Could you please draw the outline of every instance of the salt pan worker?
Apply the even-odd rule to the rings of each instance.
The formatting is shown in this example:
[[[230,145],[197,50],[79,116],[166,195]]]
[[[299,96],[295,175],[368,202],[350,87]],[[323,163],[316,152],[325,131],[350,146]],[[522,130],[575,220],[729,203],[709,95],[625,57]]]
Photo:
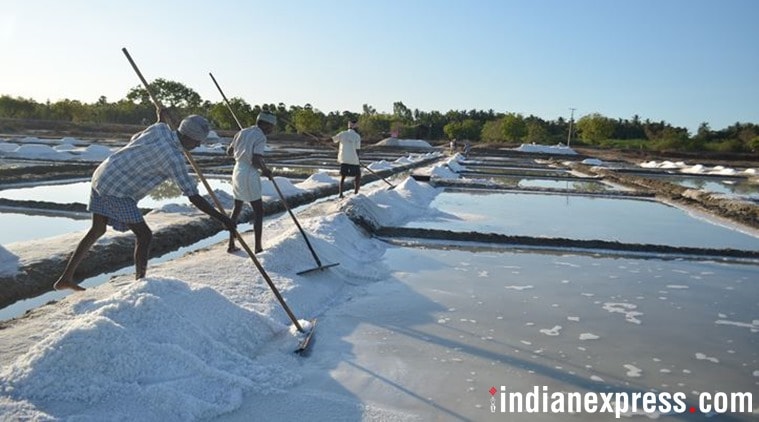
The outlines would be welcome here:
[[[209,132],[209,125],[206,119],[197,115],[191,115],[182,120],[176,132],[164,121],[171,121],[171,116],[158,110],[159,121],[133,136],[128,144],[110,156],[97,167],[92,177],[90,200],[88,209],[92,214],[92,226],[76,248],[63,273],[54,284],[54,289],[71,289],[79,291],[86,290],[73,281],[74,273],[89,249],[106,231],[108,224],[118,231],[132,230],[136,237],[134,257],[136,279],[144,278],[146,272],[152,233],[136,204],[157,186],[171,178],[198,209],[223,223],[229,231],[234,231],[236,225],[224,214],[214,209],[198,192],[197,183],[189,174],[182,149],[191,150],[205,140]]]
[[[231,217],[232,221],[236,222],[241,212],[245,202],[250,202],[254,215],[255,254],[263,250],[262,243],[263,209],[261,175],[271,179],[272,175],[263,158],[267,141],[266,135],[270,134],[276,126],[276,115],[263,111],[258,114],[255,125],[241,130],[236,134],[227,150],[228,155],[233,155],[235,159],[235,165],[232,178],[233,183],[234,205]],[[236,251],[234,234],[231,232],[227,251],[232,252]]]
[[[344,183],[347,176],[354,177],[354,194],[358,194],[360,186],[361,174],[359,157],[359,153],[361,146],[361,138],[358,132],[356,131],[357,123],[356,119],[350,119],[348,123],[348,128],[332,137],[332,141],[339,144],[337,160],[340,164],[340,173],[341,177],[339,185],[339,197],[343,199]]]

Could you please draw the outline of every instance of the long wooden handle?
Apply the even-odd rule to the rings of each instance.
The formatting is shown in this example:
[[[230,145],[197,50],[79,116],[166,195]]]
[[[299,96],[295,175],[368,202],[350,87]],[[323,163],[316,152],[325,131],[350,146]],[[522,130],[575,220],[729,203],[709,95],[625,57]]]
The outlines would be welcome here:
[[[300,225],[296,217],[289,206],[287,201],[273,177],[269,177],[284,206],[302,235],[316,263],[320,268],[322,265],[305,232]],[[210,76],[224,100],[227,107],[237,124],[240,130],[243,130],[243,126],[238,118],[225,94],[213,75],[213,74],[209,72]]]
[[[286,303],[271,279],[255,256],[254,252],[251,250],[238,231],[233,229],[233,233],[250,257],[260,273],[265,280],[283,308],[299,332],[305,332]],[[225,209],[218,199],[202,173],[200,169],[188,150],[182,148],[185,156],[208,192],[214,203],[221,213],[226,214]],[[125,47],[121,49],[127,58],[138,76],[151,99],[158,108],[163,110],[164,108],[160,102],[154,97],[146,80],[129,54]]]
[[[218,83],[212,73],[209,72],[209,74],[214,83],[224,100],[227,107],[230,111],[240,130],[242,130],[243,126],[240,121],[237,117],[233,110],[229,101]]]
[[[122,48],[122,51],[128,60],[138,77],[141,81],[149,96],[156,107],[160,109],[164,109],[163,105],[160,102],[155,96],[154,97],[147,81],[142,74],[126,48]]]
[[[367,166],[359,161],[360,165],[373,174],[384,181],[386,183],[393,188],[397,187],[377,173],[372,170]],[[322,140],[315,135],[311,133],[304,131],[303,133],[310,136],[316,140],[320,142]],[[292,123],[286,119],[281,119],[286,123],[292,125]],[[337,150],[338,149],[334,145],[328,144],[333,149]]]

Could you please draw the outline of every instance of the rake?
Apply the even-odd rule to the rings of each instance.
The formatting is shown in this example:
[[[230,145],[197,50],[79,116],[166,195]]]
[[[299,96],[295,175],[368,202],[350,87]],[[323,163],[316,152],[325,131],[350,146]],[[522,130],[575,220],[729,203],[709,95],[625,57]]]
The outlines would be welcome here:
[[[315,271],[323,270],[332,267],[339,265],[339,263],[334,263],[323,265],[311,244],[306,233],[299,223],[295,215],[289,206],[286,199],[272,175],[269,178],[273,185],[280,199],[302,236],[317,265],[316,267],[299,272],[296,274],[301,275]],[[227,107],[238,126],[241,131],[243,126],[233,110],[229,101],[212,73],[208,72],[210,76],[224,100]]]
[[[309,344],[315,330],[316,320],[311,320],[309,330],[304,329],[289,307],[269,276],[241,235],[237,230],[233,230],[233,233],[243,247],[270,288],[297,330],[306,335],[300,340],[298,348],[294,351],[299,354],[305,351]],[[218,199],[199,167],[188,150],[181,148],[185,156],[199,178],[207,190],[215,205],[221,213],[226,213],[225,209]],[[127,58],[144,87],[152,101],[159,110],[165,109],[158,99],[154,96],[147,81],[128,52],[126,48],[122,48],[122,51]]]

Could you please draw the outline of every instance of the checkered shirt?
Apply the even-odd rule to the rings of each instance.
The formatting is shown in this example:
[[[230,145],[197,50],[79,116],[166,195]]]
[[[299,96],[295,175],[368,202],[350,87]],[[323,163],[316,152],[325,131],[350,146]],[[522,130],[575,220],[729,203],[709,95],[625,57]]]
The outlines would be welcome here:
[[[138,201],[144,197],[159,184],[168,179],[173,179],[187,197],[198,194],[197,183],[189,174],[183,153],[182,146],[176,134],[165,123],[157,123],[150,126],[143,131],[134,135],[129,143],[102,162],[95,171],[92,178],[92,189],[96,190],[100,195],[131,198]]]

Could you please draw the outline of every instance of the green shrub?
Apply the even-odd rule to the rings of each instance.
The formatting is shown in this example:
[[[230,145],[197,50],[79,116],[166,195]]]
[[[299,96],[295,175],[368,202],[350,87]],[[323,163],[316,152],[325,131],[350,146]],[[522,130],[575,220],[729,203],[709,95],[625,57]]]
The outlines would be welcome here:
[[[729,139],[716,142],[709,142],[704,145],[705,149],[709,151],[720,152],[744,152],[745,148],[744,143],[737,139]]]
[[[748,148],[753,152],[759,151],[759,136],[756,136],[751,139],[748,143]]]
[[[636,139],[626,140],[612,139],[608,139],[600,142],[599,146],[602,148],[611,149],[626,149],[645,150],[649,150],[651,142],[645,139]]]

